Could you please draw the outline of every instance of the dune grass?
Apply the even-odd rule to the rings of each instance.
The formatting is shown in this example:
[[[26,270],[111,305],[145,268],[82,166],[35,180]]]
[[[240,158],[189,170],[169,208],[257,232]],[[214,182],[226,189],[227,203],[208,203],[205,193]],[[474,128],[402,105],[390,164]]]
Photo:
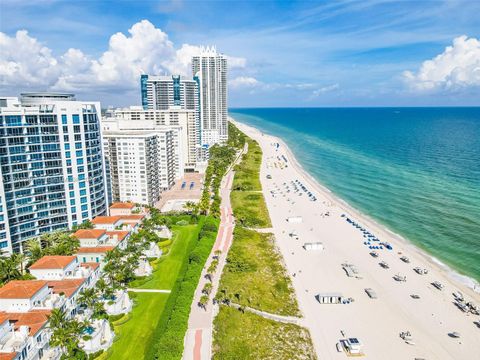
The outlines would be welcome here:
[[[270,320],[249,312],[243,312],[227,306],[221,305],[220,310],[214,321],[214,327],[213,360],[276,359],[303,360],[317,358],[315,353],[310,335],[306,329],[294,324],[286,324]]]
[[[256,141],[247,138],[248,148],[248,152],[243,155],[241,163],[235,167],[235,176],[232,187],[233,190],[254,191],[261,191],[261,184],[259,178],[259,173],[262,157],[262,150]]]
[[[262,152],[257,142],[247,138],[248,146],[248,152],[243,155],[241,163],[235,167],[235,174],[232,187],[232,191],[230,197],[235,218],[243,226],[253,228],[266,228],[271,227],[271,221],[268,212],[263,194],[259,176],[260,167],[262,159]]]
[[[260,233],[240,227],[236,227],[234,233],[234,239],[228,254],[227,263],[224,269],[219,288],[220,297],[226,296],[233,302],[260,310],[281,315],[292,316],[299,316],[300,314],[292,285],[283,265],[281,256],[273,242],[271,234]]]
[[[262,192],[240,191],[231,191],[231,202],[234,215],[238,223],[244,227],[255,228],[267,228],[271,227],[271,222],[266,204]]]

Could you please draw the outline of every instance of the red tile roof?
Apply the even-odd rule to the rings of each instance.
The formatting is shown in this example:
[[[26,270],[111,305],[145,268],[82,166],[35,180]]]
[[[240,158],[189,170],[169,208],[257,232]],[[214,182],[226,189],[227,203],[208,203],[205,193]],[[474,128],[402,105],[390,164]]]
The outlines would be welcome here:
[[[79,266],[87,268],[90,267],[94,270],[96,270],[100,265],[99,263],[91,262],[85,262],[87,263],[83,263]]]
[[[122,217],[120,216],[96,216],[92,221],[93,224],[114,224],[121,220]]]
[[[106,234],[110,237],[108,238],[113,239],[114,235],[116,235],[118,236],[118,240],[121,241],[125,239],[130,233],[129,231],[107,231]]]
[[[14,280],[9,282],[0,288],[0,299],[25,299],[30,298],[43,288],[48,282],[41,280]]]
[[[29,269],[63,269],[76,260],[76,256],[44,256],[29,267]]]
[[[85,281],[87,279],[83,278],[79,278],[81,279],[72,279],[56,280],[48,281],[48,286],[53,289],[53,293],[58,294],[64,293],[67,297],[71,297],[79,288]]]
[[[114,249],[116,247],[114,246],[99,246],[97,247],[81,247],[77,250],[77,254],[92,253],[105,253]]]
[[[8,319],[14,325],[14,329],[17,330],[22,326],[28,326],[30,336],[34,336],[47,322],[51,312],[50,310],[30,310],[29,312],[21,313],[14,313],[0,312],[0,318],[4,319]],[[0,359],[4,359],[1,356]]]
[[[74,236],[78,239],[97,239],[104,235],[105,234],[105,230],[101,229],[78,229],[74,234]]]
[[[14,352],[15,353],[0,353],[0,360],[11,360],[15,358],[18,353]]]
[[[135,204],[130,202],[114,202],[110,207],[110,209],[131,209],[135,208]]]
[[[146,216],[144,215],[139,214],[136,214],[132,215],[122,215],[120,216],[123,221],[125,222],[132,223],[138,223]]]

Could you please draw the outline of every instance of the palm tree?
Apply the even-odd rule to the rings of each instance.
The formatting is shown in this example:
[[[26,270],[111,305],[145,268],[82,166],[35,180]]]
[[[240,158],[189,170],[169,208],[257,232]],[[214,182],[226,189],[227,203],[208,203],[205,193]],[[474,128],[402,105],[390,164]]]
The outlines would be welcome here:
[[[87,288],[82,291],[79,295],[78,299],[78,303],[85,306],[90,309],[92,309],[94,305],[97,301],[98,299],[98,295],[96,289],[92,287],[93,288]]]
[[[208,295],[211,293],[212,289],[213,288],[212,283],[209,282],[205,284],[203,288],[202,292]]]
[[[85,353],[79,346],[80,338],[83,334],[84,331],[87,326],[87,323],[79,322],[74,319],[68,319],[63,311],[59,309],[53,309],[49,317],[49,326],[52,331],[52,335],[50,339],[50,345],[53,347],[59,347],[63,354],[61,359],[86,359]]]
[[[21,267],[22,258],[17,255],[19,254],[13,254],[8,257],[0,257],[0,279],[2,284],[12,280],[21,279],[22,277],[22,273],[20,269]]]
[[[114,291],[112,287],[106,283],[105,279],[101,278],[97,281],[96,286],[100,296],[104,298],[108,298],[112,296]]]
[[[29,260],[28,264],[30,265],[32,264],[44,256],[44,250],[43,250],[39,239],[38,238],[34,238],[27,241],[24,246],[24,251],[28,256]]]
[[[207,295],[202,295],[200,298],[199,303],[198,303],[200,307],[204,308],[205,311],[206,309],[206,305],[208,304],[209,298]]]

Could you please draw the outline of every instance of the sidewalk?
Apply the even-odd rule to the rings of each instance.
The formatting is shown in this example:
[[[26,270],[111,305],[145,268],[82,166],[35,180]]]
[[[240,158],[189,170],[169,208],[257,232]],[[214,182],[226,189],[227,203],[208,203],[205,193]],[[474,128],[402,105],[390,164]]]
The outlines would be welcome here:
[[[212,339],[214,308],[212,300],[218,289],[220,279],[226,260],[227,254],[233,239],[234,220],[230,202],[230,195],[234,174],[232,166],[223,179],[221,184],[220,193],[222,199],[220,211],[221,211],[221,219],[216,240],[211,253],[202,273],[194,297],[190,313],[189,322],[189,326],[185,337],[183,359],[186,360],[204,360],[211,359],[212,353]],[[205,277],[206,271],[213,259],[213,255],[216,250],[223,251],[219,257],[219,263],[216,271],[212,278],[212,290],[210,296],[210,300],[205,309],[198,306],[199,299],[202,295],[202,290],[204,286],[208,281]],[[236,159],[240,160],[241,156]]]

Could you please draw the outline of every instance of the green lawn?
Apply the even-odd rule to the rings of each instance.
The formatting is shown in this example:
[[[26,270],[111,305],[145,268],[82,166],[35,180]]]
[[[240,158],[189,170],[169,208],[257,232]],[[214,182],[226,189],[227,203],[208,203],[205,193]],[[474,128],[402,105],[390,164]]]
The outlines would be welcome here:
[[[169,295],[160,293],[136,293],[136,299],[137,304],[129,315],[131,319],[121,325],[115,325],[114,329],[116,336],[114,343],[107,353],[107,358],[112,360],[123,359],[136,359],[140,360],[144,359],[144,355],[149,347],[153,346],[154,340],[152,335],[162,314],[166,302]]]
[[[129,287],[135,287],[147,289],[171,289],[177,277],[184,258],[187,254],[189,244],[197,239],[198,234],[201,224],[195,224],[197,225],[176,226],[178,225],[171,226],[174,233],[173,242],[166,256],[162,256],[159,260],[153,263],[154,271],[151,277],[146,282],[144,281],[132,282]]]
[[[154,332],[163,313],[169,294],[155,293],[134,293],[136,304],[137,304],[129,315],[130,319],[123,324],[114,326],[114,329],[117,339],[109,350],[105,357],[99,359],[107,358],[112,360],[129,359],[143,360],[148,349],[154,345],[157,339],[153,339]],[[130,283],[129,287],[133,288],[135,287],[149,289],[171,289],[176,280],[179,273],[182,261],[187,254],[190,242],[197,240],[198,232],[204,221],[200,221],[197,225],[176,226],[171,227],[174,233],[173,242],[169,250],[168,254],[164,256],[154,264],[155,270],[150,278],[136,281]]]
[[[299,315],[299,311],[292,285],[283,265],[282,258],[273,242],[271,234],[260,233],[240,227],[236,227],[234,233],[234,239],[228,254],[227,264],[224,269],[219,288],[219,292],[228,296],[233,302],[267,312],[283,315]]]
[[[238,222],[240,224],[246,227],[257,228],[266,228],[271,227],[271,222],[264,198],[262,192],[240,191],[231,191],[231,202],[234,215]]]
[[[305,328],[292,324],[287,324],[269,320],[249,312],[242,313],[236,309],[222,305],[218,314],[214,321],[214,328],[213,359],[218,360],[275,359],[286,359],[293,360],[316,359],[315,353],[309,333]]]

